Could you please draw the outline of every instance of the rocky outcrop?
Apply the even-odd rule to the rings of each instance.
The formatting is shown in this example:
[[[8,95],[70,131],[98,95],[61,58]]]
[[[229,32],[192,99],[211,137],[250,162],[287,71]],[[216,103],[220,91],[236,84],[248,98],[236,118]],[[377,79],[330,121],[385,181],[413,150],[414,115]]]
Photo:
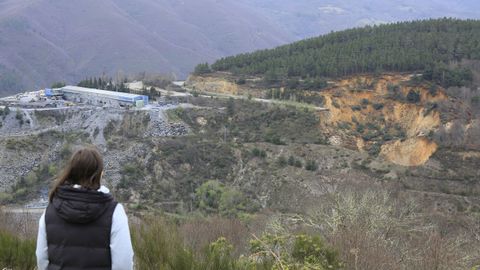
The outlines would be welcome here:
[[[185,86],[191,89],[203,92],[209,92],[227,94],[239,95],[239,86],[233,82],[231,82],[225,78],[215,77],[199,76],[191,75],[186,82]]]
[[[385,157],[388,160],[396,164],[404,166],[419,166],[425,164],[436,151],[438,147],[436,143],[429,140],[423,137],[417,138],[411,138],[404,141],[398,140],[394,142],[390,142],[383,145],[381,149],[381,155]]]
[[[108,148],[119,148],[122,154],[109,155],[116,150],[110,149],[105,158],[110,171],[120,172],[119,160],[129,156],[128,151],[133,151],[131,147],[136,145],[135,141],[140,139],[161,137],[180,136],[186,135],[189,131],[188,127],[182,122],[170,122],[162,108],[157,108],[153,110],[131,111],[110,108],[88,107],[71,107],[73,108],[37,111],[31,110],[21,110],[20,113],[34,125],[21,124],[13,112],[2,120],[4,124],[0,129],[0,176],[0,192],[6,192],[28,174],[42,166],[47,166],[55,164],[68,157],[62,157],[62,152],[71,152],[78,146],[93,143],[104,151]],[[165,106],[169,109],[174,109],[178,106]],[[120,177],[110,173],[114,180]],[[134,138],[129,143],[128,138]],[[49,179],[41,179],[46,182]],[[121,137],[121,142],[117,139]]]
[[[324,99],[324,106],[327,110],[318,113],[321,120],[320,129],[324,130],[326,134],[331,140],[333,144],[371,153],[375,155],[381,152],[382,157],[396,164],[407,166],[416,166],[424,164],[437,149],[442,146],[467,146],[471,148],[479,143],[475,135],[480,134],[479,128],[475,120],[458,122],[454,131],[450,127],[462,114],[455,111],[462,107],[470,116],[471,114],[462,102],[447,95],[447,89],[414,79],[416,75],[408,74],[393,73],[378,76],[368,75],[353,76],[329,81],[329,87],[320,91],[314,89],[310,90],[312,95],[322,95]],[[202,76],[191,76],[186,84],[192,89],[208,92],[237,95],[256,93],[252,96],[264,94],[267,89],[261,89],[251,79],[245,84],[238,85],[234,76],[230,74],[215,73]],[[440,109],[441,106],[448,103],[449,109]]]

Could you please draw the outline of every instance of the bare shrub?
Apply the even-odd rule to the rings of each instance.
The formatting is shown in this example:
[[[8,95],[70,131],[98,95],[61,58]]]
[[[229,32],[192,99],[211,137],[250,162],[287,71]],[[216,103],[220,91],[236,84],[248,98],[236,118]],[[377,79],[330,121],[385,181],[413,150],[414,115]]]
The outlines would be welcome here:
[[[12,233],[20,236],[25,239],[29,239],[37,237],[38,225],[38,221],[42,212],[34,212],[27,210],[18,210],[12,209],[7,211],[7,209],[0,209],[0,230]]]
[[[464,246],[467,245],[468,240],[460,237],[450,237],[442,235],[437,230],[430,230],[419,235],[418,239],[410,243],[406,261],[405,261],[407,269],[414,269],[425,270],[436,269],[440,270],[469,269],[472,267],[472,257],[464,251]]]
[[[200,251],[216,240],[223,237],[237,249],[233,251],[235,255],[239,255],[244,252],[247,246],[250,235],[248,228],[238,219],[229,219],[218,217],[212,217],[208,219],[202,218],[189,221],[181,225],[179,229],[180,233],[185,240],[186,244],[196,251]]]
[[[328,241],[339,251],[347,269],[464,269],[471,268],[474,262],[478,262],[479,257],[468,250],[468,240],[458,236],[442,235],[437,228],[438,226],[416,211],[416,203],[412,201],[402,201],[396,200],[386,192],[368,190],[364,192],[347,192],[332,195],[329,203],[320,209],[312,212],[310,225],[322,231]]]

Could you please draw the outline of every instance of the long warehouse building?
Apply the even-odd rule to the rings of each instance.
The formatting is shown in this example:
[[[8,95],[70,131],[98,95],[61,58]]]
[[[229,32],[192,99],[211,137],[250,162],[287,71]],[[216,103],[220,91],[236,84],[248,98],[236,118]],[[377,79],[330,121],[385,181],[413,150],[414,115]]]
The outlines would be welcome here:
[[[76,86],[66,86],[59,89],[66,99],[74,102],[90,104],[95,105],[108,105],[113,106],[117,105],[122,106],[129,106],[142,107],[148,104],[148,96],[141,95],[128,93],[111,91],[80,87]]]

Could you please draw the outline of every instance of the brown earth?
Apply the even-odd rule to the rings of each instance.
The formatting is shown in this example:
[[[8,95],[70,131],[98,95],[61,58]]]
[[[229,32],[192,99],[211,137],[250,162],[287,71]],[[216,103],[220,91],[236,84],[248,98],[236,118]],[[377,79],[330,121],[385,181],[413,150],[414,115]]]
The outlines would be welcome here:
[[[370,75],[354,76],[333,81],[329,81],[330,86],[319,94],[325,98],[324,106],[329,111],[320,113],[321,127],[331,136],[335,136],[335,141],[339,141],[341,145],[361,151],[368,149],[376,142],[366,140],[362,138],[366,132],[356,132],[360,127],[372,125],[390,134],[394,126],[403,133],[401,137],[386,141],[376,141],[382,145],[381,155],[393,163],[405,166],[416,166],[424,164],[437,149],[437,145],[427,136],[433,133],[442,125],[440,113],[436,108],[431,108],[427,105],[444,101],[448,99],[444,89],[438,87],[435,95],[430,94],[428,84],[410,84],[413,74],[385,74],[378,77]],[[201,91],[237,95],[251,94],[253,90],[257,93],[264,93],[260,89],[252,89],[249,85],[237,85],[233,78],[222,74],[215,74],[210,76],[191,76],[188,81],[189,86],[193,89]],[[391,97],[388,89],[388,85],[399,85],[401,96],[406,97],[410,90],[416,90],[420,96],[420,101],[416,103],[410,103],[403,99]],[[338,129],[342,125],[347,125],[351,128],[346,130]],[[382,108],[374,107],[381,104]],[[310,92],[316,95],[317,91]]]

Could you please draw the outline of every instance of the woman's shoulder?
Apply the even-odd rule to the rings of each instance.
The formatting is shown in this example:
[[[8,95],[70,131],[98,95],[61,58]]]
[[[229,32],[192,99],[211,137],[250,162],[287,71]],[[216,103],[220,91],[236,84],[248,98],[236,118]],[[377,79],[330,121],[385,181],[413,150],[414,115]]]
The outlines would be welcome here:
[[[115,209],[113,214],[114,218],[127,218],[127,215],[125,209],[122,204],[117,202]]]
[[[110,194],[110,189],[103,185],[96,191],[98,191],[106,194]]]

